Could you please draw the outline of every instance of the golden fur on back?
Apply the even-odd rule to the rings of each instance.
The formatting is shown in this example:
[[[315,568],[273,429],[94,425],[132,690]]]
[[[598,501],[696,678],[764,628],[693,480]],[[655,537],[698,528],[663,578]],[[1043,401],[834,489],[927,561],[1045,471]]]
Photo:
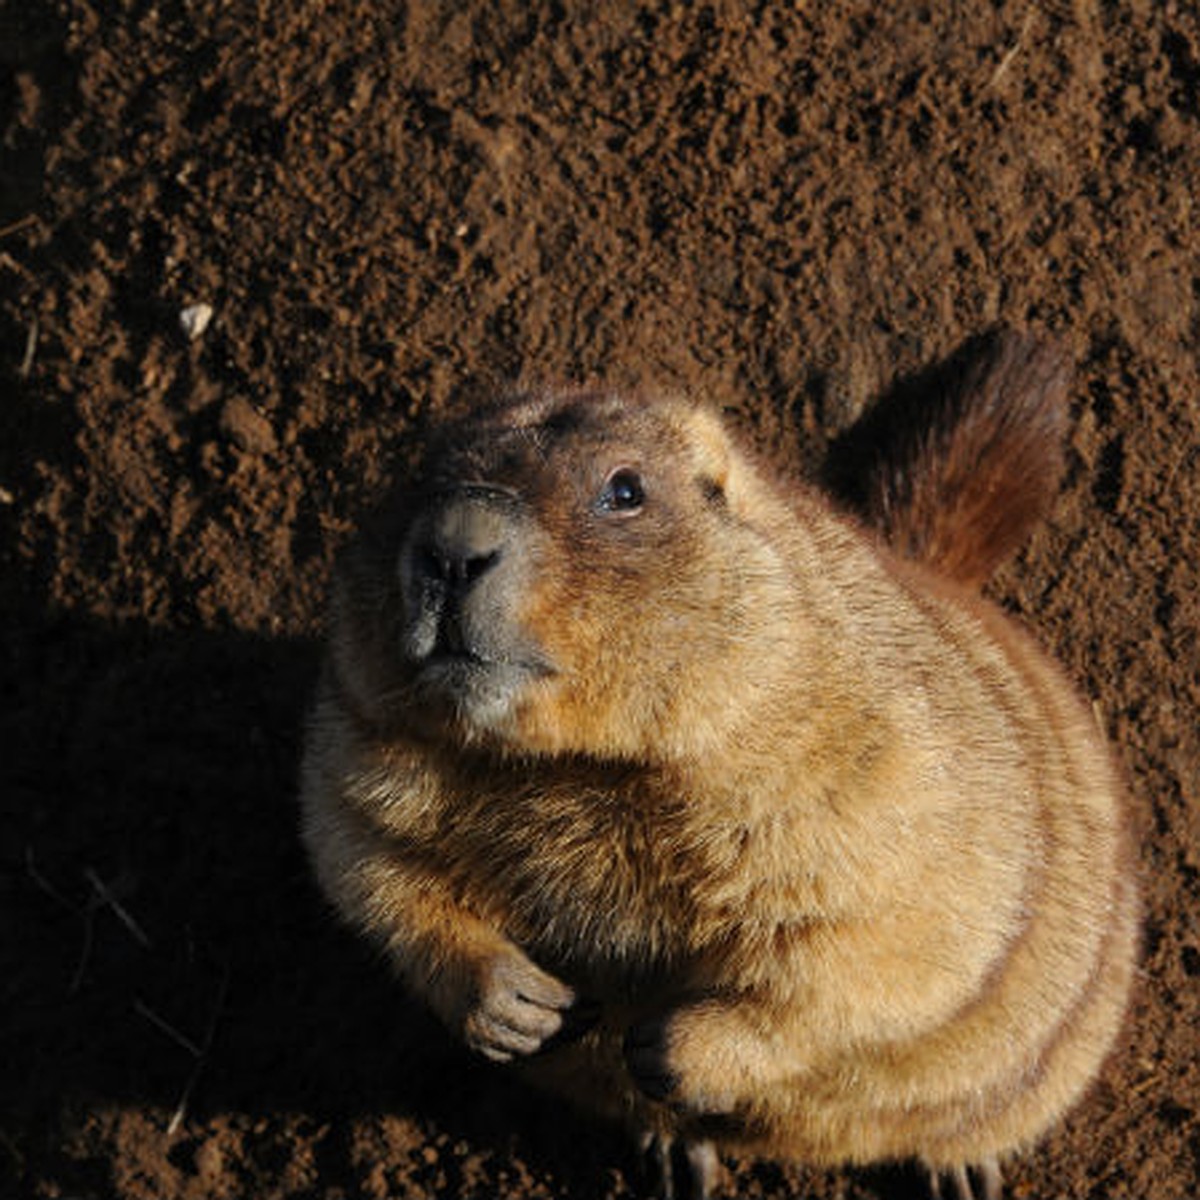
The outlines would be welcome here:
[[[662,1137],[830,1164],[916,1156],[938,1169],[991,1161],[1029,1143],[1072,1103],[1094,1075],[1120,1023],[1135,952],[1136,905],[1121,788],[1090,715],[1035,643],[968,584],[997,553],[953,550],[954,523],[939,516],[935,573],[921,560],[920,512],[903,515],[905,559],[811,488],[774,483],[708,413],[685,404],[567,392],[521,398],[444,433],[350,551],[336,578],[331,650],[312,715],[303,772],[304,836],[321,884],[346,919],[384,947],[405,982],[466,1042],[497,1060],[513,1058],[579,1103]],[[967,428],[960,415],[945,419],[946,454],[971,455],[1014,490],[1016,442]],[[985,538],[975,498],[960,536]],[[600,1015],[588,1031],[573,1029],[571,1015],[585,1006]],[[962,464],[922,494],[952,493]]]

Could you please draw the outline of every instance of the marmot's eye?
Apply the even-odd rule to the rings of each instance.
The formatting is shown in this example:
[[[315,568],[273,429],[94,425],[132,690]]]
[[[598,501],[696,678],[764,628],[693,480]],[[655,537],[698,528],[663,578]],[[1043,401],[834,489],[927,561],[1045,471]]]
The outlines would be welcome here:
[[[596,508],[603,513],[632,513],[641,509],[645,500],[645,493],[641,477],[637,472],[629,468],[618,468],[610,474],[597,500]]]

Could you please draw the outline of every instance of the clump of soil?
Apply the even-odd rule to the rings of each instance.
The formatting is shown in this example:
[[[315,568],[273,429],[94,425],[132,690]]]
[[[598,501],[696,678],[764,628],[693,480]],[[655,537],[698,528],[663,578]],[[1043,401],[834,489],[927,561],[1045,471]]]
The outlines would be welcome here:
[[[800,5],[670,2],[591,7],[340,0],[263,7],[245,0],[56,0],[0,11],[0,645],[4,903],[0,1192],[35,1197],[631,1196],[638,1186],[630,1149],[459,1053],[322,908],[296,844],[294,793],[299,734],[332,555],[408,433],[504,381],[594,380],[699,393],[791,471],[808,472],[864,406],[1000,320],[1054,334],[1079,361],[1067,478],[1051,522],[992,588],[1053,649],[1092,698],[1131,780],[1147,892],[1144,970],[1123,1041],[1095,1089],[1056,1133],[1008,1171],[1012,1196],[1191,1197],[1200,1178],[1200,752],[1197,566],[1200,556],[1200,321],[1193,198],[1200,193],[1200,10],[1184,3],[1107,5]],[[736,1167],[740,1194],[881,1197],[919,1194],[905,1170],[825,1173],[747,1162]]]

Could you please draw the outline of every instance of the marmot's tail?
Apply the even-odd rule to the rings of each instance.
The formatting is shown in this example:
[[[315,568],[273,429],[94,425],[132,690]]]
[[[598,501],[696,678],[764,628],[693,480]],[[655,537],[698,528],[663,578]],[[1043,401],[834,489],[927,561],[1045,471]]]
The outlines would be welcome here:
[[[1058,346],[1003,328],[973,341],[950,361],[908,384],[871,410],[831,450],[827,481],[836,496],[882,533],[897,551],[961,582],[980,584],[1021,544],[1049,508],[1061,480],[1067,395],[1072,375],[1071,362]]]

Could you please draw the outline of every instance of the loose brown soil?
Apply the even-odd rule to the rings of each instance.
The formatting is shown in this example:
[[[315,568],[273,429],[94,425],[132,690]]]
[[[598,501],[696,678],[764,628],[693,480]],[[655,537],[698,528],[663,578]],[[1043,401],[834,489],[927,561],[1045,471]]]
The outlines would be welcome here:
[[[0,0],[0,744],[0,913],[0,1195],[45,1197],[629,1197],[637,1188],[633,1156],[613,1131],[592,1128],[456,1051],[322,908],[297,847],[294,795],[300,720],[315,661],[329,561],[357,509],[381,482],[397,438],[501,380],[602,380],[701,393],[794,471],[808,471],[863,406],[999,320],[1055,333],[1078,357],[1069,471],[1052,522],[993,588],[1054,649],[1093,699],[1132,781],[1147,896],[1144,968],[1123,1043],[1086,1101],[1044,1144],[1008,1171],[1012,1197],[1194,1197],[1200,1177],[1200,749],[1197,564],[1200,559],[1200,294],[1195,199],[1200,193],[1200,8],[1180,0],[929,3],[519,5],[388,0]],[[741,1196],[893,1197],[919,1194],[911,1171],[826,1173],[745,1162],[735,1176]],[[203,302],[213,321],[189,341],[179,313]]]

